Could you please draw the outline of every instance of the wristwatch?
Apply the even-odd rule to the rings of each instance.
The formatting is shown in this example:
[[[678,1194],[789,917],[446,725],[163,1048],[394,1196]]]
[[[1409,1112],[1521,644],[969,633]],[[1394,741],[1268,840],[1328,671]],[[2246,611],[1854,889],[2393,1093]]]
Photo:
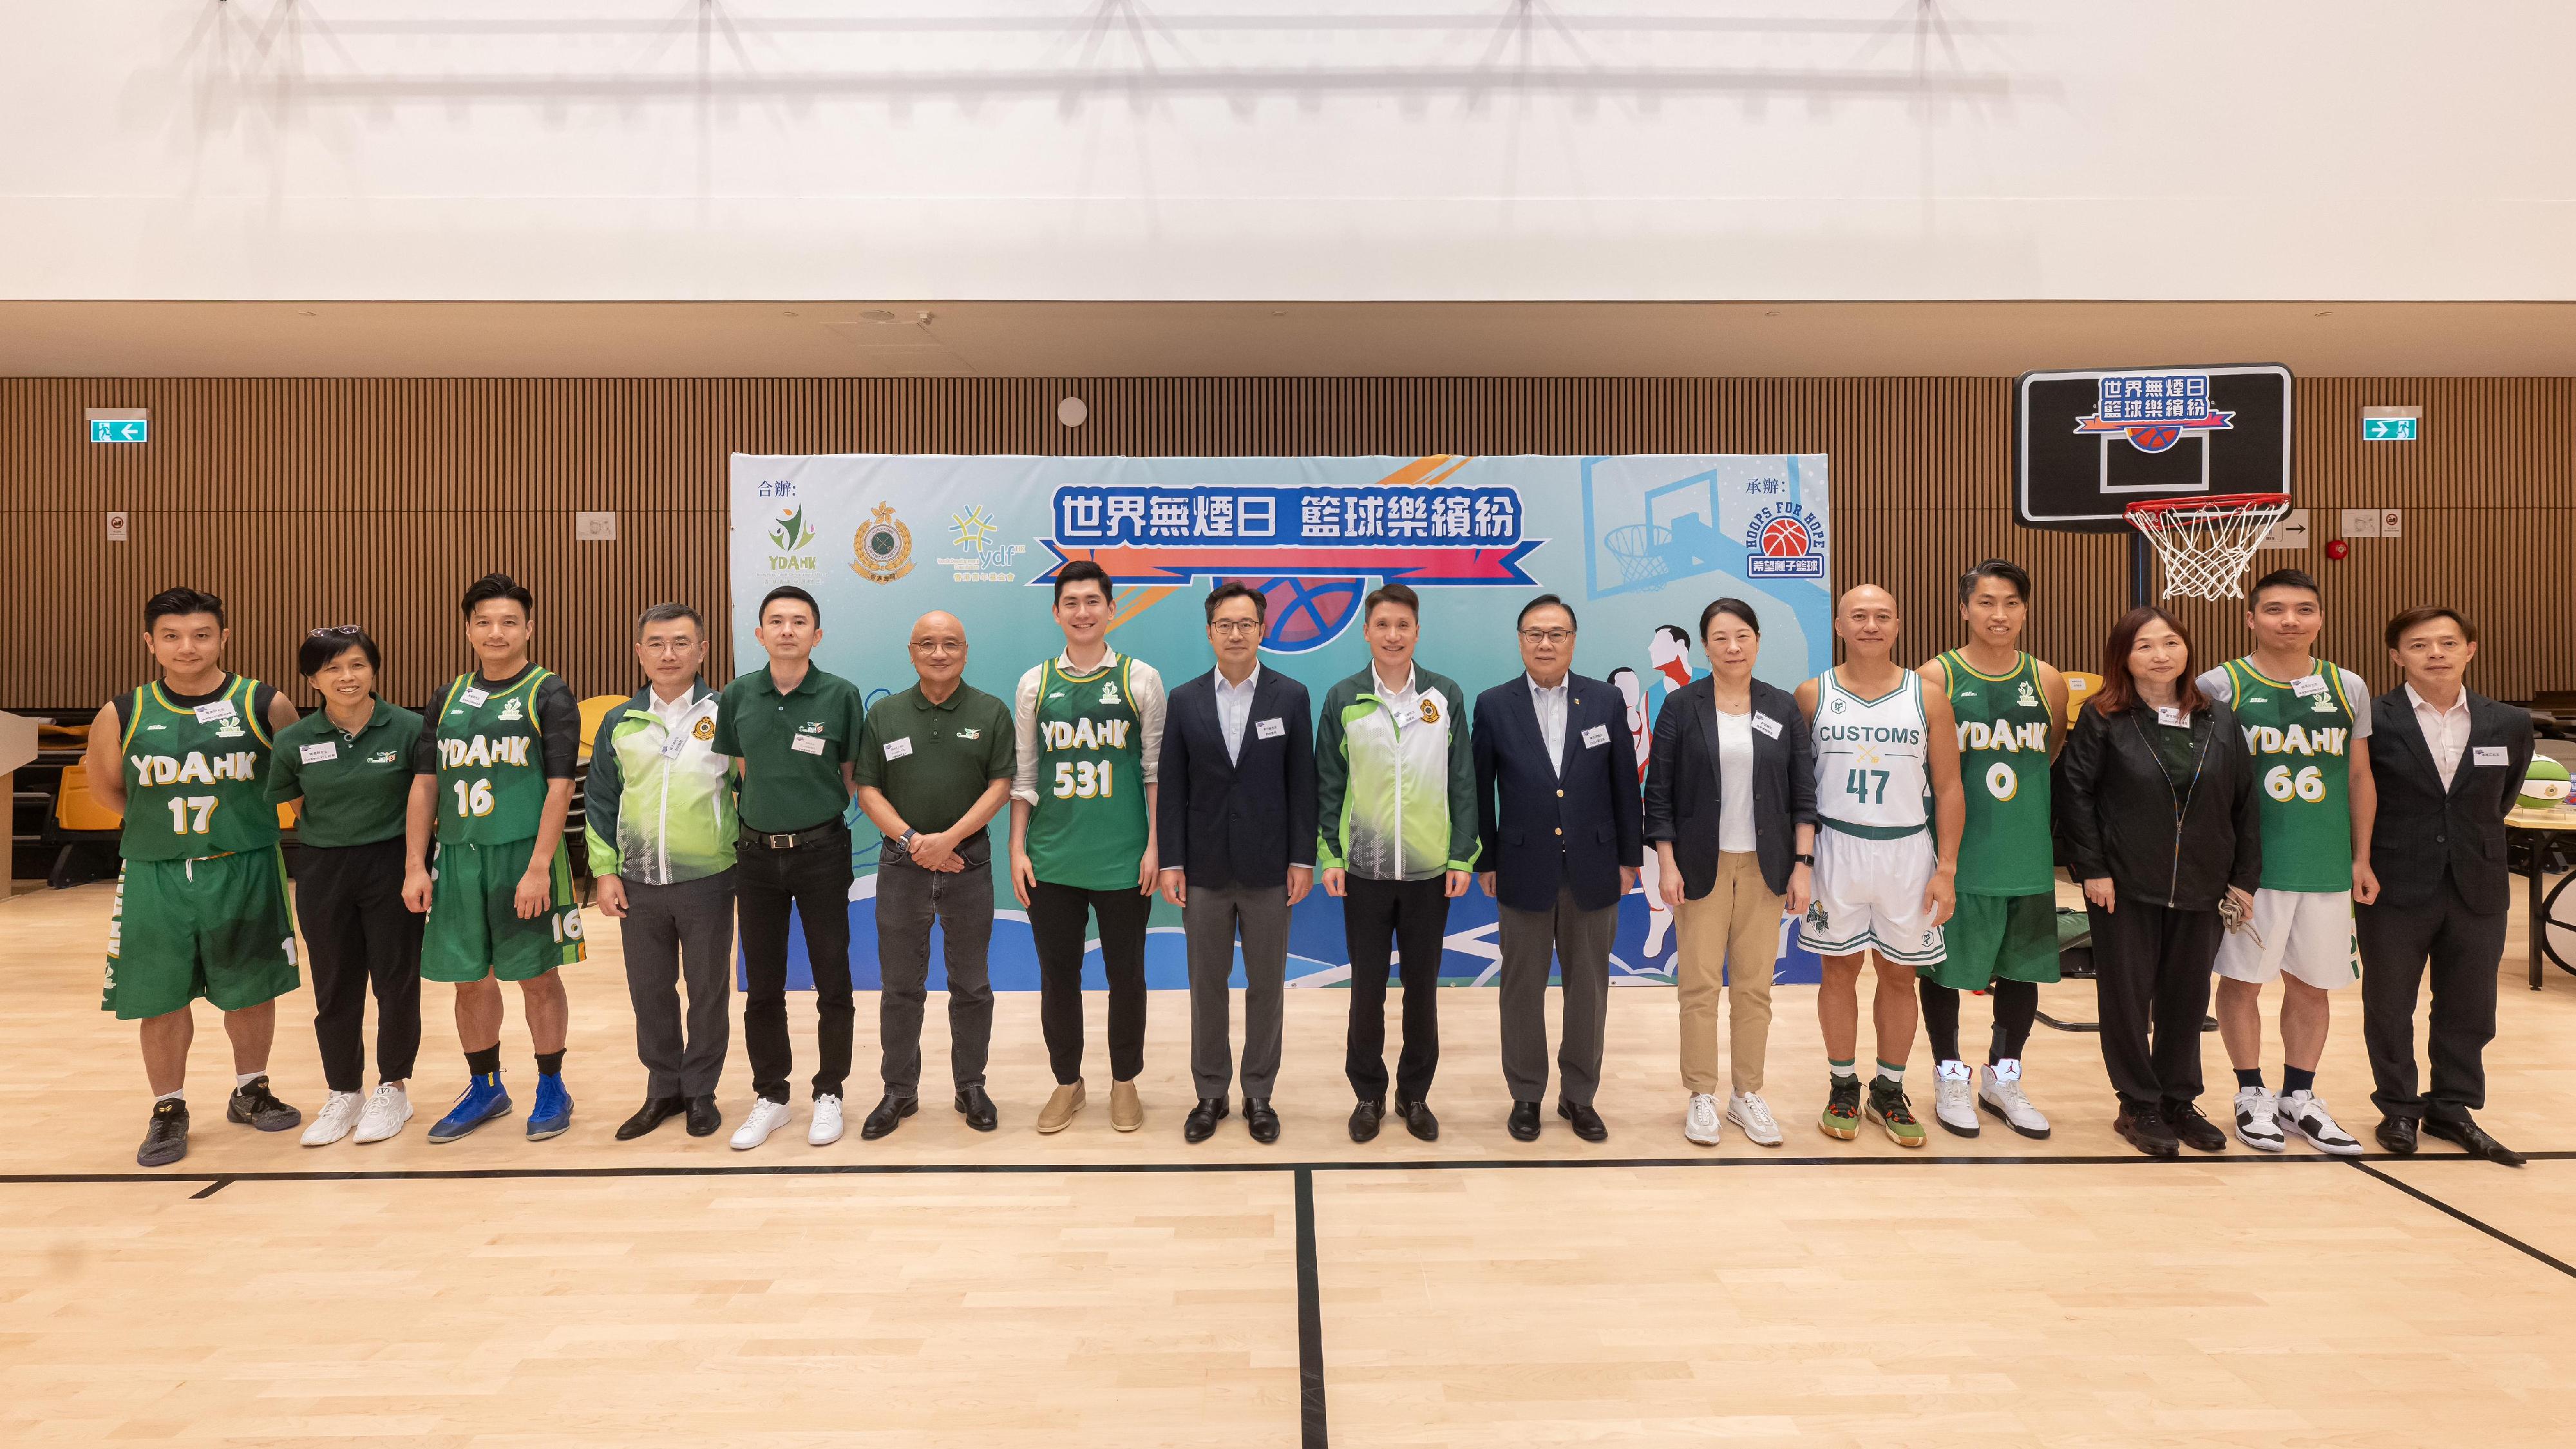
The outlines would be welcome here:
[[[1815,856],[1811,853],[1798,853],[1793,855],[1793,862],[1812,866],[1815,862]]]
[[[917,830],[908,827],[894,842],[908,854],[918,836]]]

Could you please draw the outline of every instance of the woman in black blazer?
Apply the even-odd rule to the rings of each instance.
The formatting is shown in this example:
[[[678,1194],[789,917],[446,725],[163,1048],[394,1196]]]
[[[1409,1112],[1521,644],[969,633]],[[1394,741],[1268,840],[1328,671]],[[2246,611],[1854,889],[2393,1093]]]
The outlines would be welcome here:
[[[2102,1051],[2120,1109],[2114,1129],[2148,1155],[2174,1156],[2183,1142],[2208,1153],[2225,1150],[2226,1134],[2200,1111],[2202,1023],[2211,997],[2211,969],[2229,918],[2244,920],[2260,870],[2254,771],[2229,708],[2195,689],[2190,638],[2181,624],[2157,608],[2138,608],[2119,621],[2106,643],[2102,690],[2078,715],[2062,758],[2063,782],[2055,798],[2071,872],[2083,885],[2091,925]]]
[[[1816,815],[1812,743],[1791,694],[1752,677],[1760,645],[1759,621],[1750,604],[1722,597],[1702,612],[1699,631],[1714,673],[1670,695],[1655,721],[1645,788],[1643,837],[1656,851],[1661,895],[1674,913],[1682,1075],[1687,1094],[1684,1137],[1703,1147],[1719,1142],[1717,1016],[1721,980],[1730,1006],[1731,1092],[1722,1110],[1758,1145],[1778,1146],[1782,1136],[1761,1094],[1780,921],[1808,907]]]

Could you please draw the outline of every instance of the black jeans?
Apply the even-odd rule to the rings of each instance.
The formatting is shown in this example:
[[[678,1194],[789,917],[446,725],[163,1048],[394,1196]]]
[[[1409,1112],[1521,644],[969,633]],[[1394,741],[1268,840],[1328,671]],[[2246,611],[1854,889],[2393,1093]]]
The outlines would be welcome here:
[[[1394,1083],[1399,1103],[1425,1100],[1438,1064],[1439,1046],[1436,997],[1449,905],[1443,876],[1417,881],[1377,881],[1346,874],[1344,905],[1346,947],[1351,962],[1350,1007],[1345,1074],[1360,1101],[1382,1101],[1388,1088],[1388,1074],[1384,1059],[1386,1001],[1392,940],[1403,987],[1402,1042]]]
[[[1059,1086],[1081,1080],[1085,1031],[1082,978],[1088,919],[1095,912],[1109,996],[1108,1031],[1112,1079],[1130,1081],[1141,1072],[1147,1010],[1143,948],[1153,900],[1132,887],[1094,890],[1035,881],[1029,893],[1028,916],[1041,973],[1041,1023],[1053,1074]]]
[[[848,830],[837,826],[813,831],[814,840],[786,851],[772,850],[756,836],[744,834],[738,854],[736,892],[746,983],[743,1022],[755,1093],[773,1102],[787,1101],[792,1063],[785,1000],[790,909],[801,919],[816,996],[818,1066],[811,1083],[814,1096],[840,1096],[851,1066],[854,1014],[849,954],[848,892],[853,879]]]
[[[2471,912],[2447,886],[2436,900],[2412,907],[2356,906],[2356,933],[2361,960],[2364,1033],[2374,1078],[2373,1101],[2387,1117],[2461,1119],[2486,1104],[2482,1049],[2495,1035],[2499,967],[2509,914]],[[2432,982],[2428,1041],[2431,1069],[2429,1094],[2422,1091],[2415,1052],[2415,1014],[2428,963]]]
[[[419,964],[425,919],[402,903],[405,845],[401,836],[382,842],[342,848],[304,847],[298,851],[295,885],[297,916],[310,951],[315,1002],[315,1030],[326,1083],[335,1092],[361,1091],[364,1073],[363,1026],[366,1000],[371,987],[378,1009],[376,1052],[380,1081],[404,1081],[413,1074],[421,1035]]]
[[[2193,1101],[2203,1092],[2202,1027],[2212,993],[2212,965],[2225,930],[2217,910],[2179,910],[2138,900],[2121,887],[2111,913],[2089,904],[2102,1050],[2111,1085],[2125,1106],[2152,1108],[2162,1100]]]
[[[989,860],[959,872],[937,872],[891,860],[881,862],[877,875],[875,912],[882,989],[880,1000],[881,1073],[887,1095],[917,1097],[922,1067],[921,1034],[926,1006],[931,927],[935,919],[943,936],[951,1074],[957,1089],[984,1083],[993,1013],[988,954],[994,916],[993,875]]]

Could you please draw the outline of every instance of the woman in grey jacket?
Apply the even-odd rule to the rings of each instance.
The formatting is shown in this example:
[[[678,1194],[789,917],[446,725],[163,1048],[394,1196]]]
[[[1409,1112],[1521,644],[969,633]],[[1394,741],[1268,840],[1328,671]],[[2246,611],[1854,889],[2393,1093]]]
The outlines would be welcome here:
[[[2243,921],[2260,867],[2254,774],[2229,708],[2194,689],[2190,639],[2180,622],[2156,608],[2138,608],[2119,621],[2106,642],[2103,689],[2078,715],[2063,756],[2063,781],[2056,798],[2071,871],[2084,887],[2092,930],[2102,1050],[2120,1108],[2115,1130],[2143,1153],[2173,1157],[2183,1142],[2208,1153],[2225,1150],[2226,1134],[2194,1104],[2203,1089],[2200,1031],[2211,995],[2211,967],[2228,921]]]

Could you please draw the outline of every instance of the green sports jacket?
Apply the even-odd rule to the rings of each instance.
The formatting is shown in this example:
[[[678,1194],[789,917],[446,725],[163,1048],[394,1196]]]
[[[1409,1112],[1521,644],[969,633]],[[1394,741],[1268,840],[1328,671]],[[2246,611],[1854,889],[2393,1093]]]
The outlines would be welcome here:
[[[1319,791],[1318,868],[1340,868],[1371,880],[1418,880],[1474,868],[1478,847],[1474,765],[1464,694],[1452,680],[1415,666],[1416,706],[1401,723],[1377,693],[1369,666],[1331,686],[1323,699],[1315,749]]]
[[[712,750],[719,696],[694,680],[678,737],[650,707],[650,686],[608,711],[595,736],[585,794],[587,852],[593,876],[614,874],[631,883],[669,885],[713,876],[734,867],[739,826],[734,791],[735,760]]]

